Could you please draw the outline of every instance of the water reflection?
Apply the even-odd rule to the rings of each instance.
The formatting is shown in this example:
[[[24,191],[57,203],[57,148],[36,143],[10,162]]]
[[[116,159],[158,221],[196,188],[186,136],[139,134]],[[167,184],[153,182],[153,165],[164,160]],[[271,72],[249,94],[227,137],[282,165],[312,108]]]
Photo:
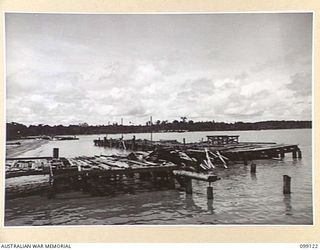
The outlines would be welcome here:
[[[195,200],[194,202],[194,198],[192,194],[186,194],[185,198],[186,204],[185,202],[186,206],[186,209],[192,211],[197,211],[202,212],[203,210],[200,206],[196,205]]]
[[[251,173],[251,180],[256,181],[257,181],[256,173]]]
[[[285,194],[283,200],[285,207],[285,214],[287,215],[292,216],[292,211],[291,198],[291,194]]]
[[[214,214],[213,199],[208,199],[207,202],[207,209],[210,214]]]

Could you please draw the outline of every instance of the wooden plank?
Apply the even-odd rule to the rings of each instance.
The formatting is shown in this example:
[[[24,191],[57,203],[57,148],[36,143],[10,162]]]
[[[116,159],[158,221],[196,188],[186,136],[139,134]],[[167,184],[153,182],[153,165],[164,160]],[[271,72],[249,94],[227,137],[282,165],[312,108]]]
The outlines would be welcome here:
[[[51,157],[9,157],[5,159],[8,160],[36,160],[45,159],[49,160],[53,158]]]
[[[109,158],[110,159],[105,158],[104,160],[102,157],[101,162],[103,162],[113,167],[124,168],[129,168],[130,166],[130,165],[124,162],[122,162],[117,160],[113,160]]]
[[[173,173],[175,175],[182,176],[198,180],[209,182],[213,182],[218,180],[218,177],[216,175],[200,173],[193,172],[189,171],[181,170],[174,170]]]

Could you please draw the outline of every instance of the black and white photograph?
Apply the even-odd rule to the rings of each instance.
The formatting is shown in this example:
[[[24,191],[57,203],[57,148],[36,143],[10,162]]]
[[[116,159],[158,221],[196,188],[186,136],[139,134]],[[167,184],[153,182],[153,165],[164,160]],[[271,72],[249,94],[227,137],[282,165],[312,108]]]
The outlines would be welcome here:
[[[313,12],[268,12],[206,13],[179,12],[174,13],[43,13],[5,12],[5,136],[4,227],[47,226],[163,225],[314,225],[313,152]]]

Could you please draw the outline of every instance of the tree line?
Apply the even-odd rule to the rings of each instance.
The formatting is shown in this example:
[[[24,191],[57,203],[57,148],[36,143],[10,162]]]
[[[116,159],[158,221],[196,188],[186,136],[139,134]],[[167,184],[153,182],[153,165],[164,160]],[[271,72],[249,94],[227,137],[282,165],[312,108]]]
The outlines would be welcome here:
[[[86,122],[78,125],[70,125],[66,126],[60,125],[51,126],[42,124],[26,126],[26,125],[14,122],[6,123],[6,135],[7,140],[18,139],[30,136],[40,136],[73,135],[98,134],[136,133],[161,132],[201,131],[221,131],[244,130],[256,130],[279,129],[287,129],[310,128],[312,127],[312,121],[272,121],[250,122],[240,122],[230,123],[210,121],[193,122],[192,120],[187,121],[184,116],[181,121],[175,120],[171,122],[158,120],[154,123],[148,122],[144,125],[120,125],[116,123],[109,125],[88,125]]]

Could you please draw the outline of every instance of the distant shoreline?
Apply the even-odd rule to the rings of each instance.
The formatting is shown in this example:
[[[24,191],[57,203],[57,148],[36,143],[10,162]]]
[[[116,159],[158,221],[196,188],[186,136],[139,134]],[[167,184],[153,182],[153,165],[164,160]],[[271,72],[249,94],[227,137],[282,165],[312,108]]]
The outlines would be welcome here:
[[[195,132],[223,132],[242,131],[250,131],[279,130],[285,130],[304,129],[312,129],[312,127],[307,127],[305,128],[280,128],[260,129],[254,129],[230,130],[208,130],[188,131],[181,132],[177,131],[153,131],[152,133],[156,134],[167,133],[176,133]],[[74,134],[73,133],[72,136],[85,135],[101,135],[106,134],[110,135],[119,134],[137,134],[150,133],[150,131],[145,131],[147,132],[124,132],[104,133],[92,133]],[[47,142],[50,140],[40,139],[20,138],[18,139],[7,139],[7,142],[19,141],[36,140],[41,141],[45,142],[40,145],[40,146],[46,142]],[[63,134],[63,136],[70,136],[71,134]],[[41,136],[43,135],[39,135],[37,136]]]

